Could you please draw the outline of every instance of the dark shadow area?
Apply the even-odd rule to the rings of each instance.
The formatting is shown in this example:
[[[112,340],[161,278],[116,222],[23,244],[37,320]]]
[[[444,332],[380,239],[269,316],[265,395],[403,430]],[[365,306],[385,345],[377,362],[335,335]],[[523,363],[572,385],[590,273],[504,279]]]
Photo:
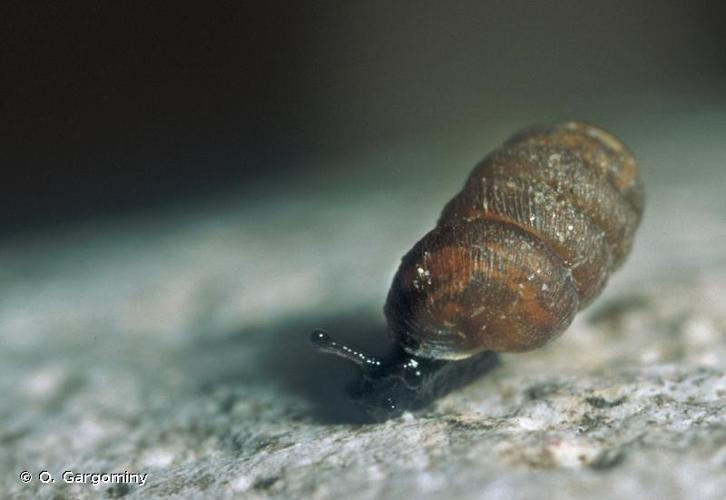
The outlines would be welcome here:
[[[265,342],[261,350],[260,366],[265,377],[286,391],[304,397],[312,404],[313,418],[322,423],[371,423],[370,419],[348,396],[348,388],[357,381],[359,374],[358,368],[345,360],[317,352],[310,343],[310,332],[316,328],[323,328],[372,353],[382,356],[392,347],[382,315],[377,317],[369,312],[359,311],[333,317],[322,317],[315,319],[301,319],[293,330],[278,335],[278,339],[271,342]]]
[[[498,366],[499,358],[495,353],[485,352],[463,361],[451,362],[420,360],[424,383],[415,392],[394,380],[396,387],[389,393],[389,379],[383,380],[384,394],[392,394],[400,404],[394,411],[379,404],[376,393],[355,402],[350,395],[360,390],[361,372],[352,362],[333,356],[319,353],[310,342],[310,331],[323,327],[345,342],[385,361],[398,359],[399,354],[389,339],[383,316],[362,310],[334,316],[288,318],[280,322],[245,330],[225,337],[199,343],[198,348],[193,350],[194,361],[189,362],[203,392],[210,392],[223,385],[232,387],[242,385],[273,391],[277,388],[290,395],[302,398],[310,403],[311,414],[296,416],[302,419],[311,417],[322,424],[364,424],[396,417],[406,410],[417,411],[425,408],[438,398],[475,380]]]
[[[322,423],[370,423],[370,418],[349,399],[346,389],[356,381],[359,375],[357,368],[345,360],[318,353],[309,342],[310,332],[316,328],[324,328],[376,355],[383,356],[391,346],[382,314],[378,318],[369,310],[352,312],[335,316],[313,316],[291,317],[207,341],[200,339],[190,361],[190,369],[194,370],[202,391],[213,391],[217,386],[242,384],[262,386],[264,390],[274,391],[276,387],[287,393],[307,400],[311,406],[312,415],[301,415],[300,419],[310,417]]]

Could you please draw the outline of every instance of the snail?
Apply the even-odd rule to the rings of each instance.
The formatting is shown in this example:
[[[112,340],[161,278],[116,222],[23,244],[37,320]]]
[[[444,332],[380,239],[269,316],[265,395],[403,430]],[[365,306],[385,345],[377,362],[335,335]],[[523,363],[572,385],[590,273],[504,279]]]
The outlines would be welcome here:
[[[568,122],[550,126],[535,126],[516,133],[472,170],[461,191],[445,206],[435,228],[425,235],[402,259],[389,292],[384,309],[395,348],[386,359],[375,358],[316,329],[310,339],[320,351],[340,356],[356,363],[361,369],[360,382],[351,390],[352,396],[374,419],[383,419],[425,406],[458,385],[465,384],[497,364],[497,354],[535,350],[557,337],[570,325],[576,313],[590,304],[602,291],[610,274],[622,265],[629,252],[643,212],[644,194],[638,168],[631,152],[613,135],[594,125],[578,122]]]

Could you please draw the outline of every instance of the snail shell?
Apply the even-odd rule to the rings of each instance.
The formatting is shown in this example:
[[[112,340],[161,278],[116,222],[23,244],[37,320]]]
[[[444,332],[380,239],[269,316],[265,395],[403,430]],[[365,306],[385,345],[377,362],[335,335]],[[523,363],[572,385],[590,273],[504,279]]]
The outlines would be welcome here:
[[[403,257],[386,300],[385,311],[395,342],[410,354],[426,358],[452,360],[466,358],[484,350],[499,352],[519,352],[538,348],[565,331],[577,311],[587,306],[601,293],[611,272],[620,267],[628,254],[643,212],[643,189],[636,162],[627,148],[608,132],[592,125],[569,121],[560,125],[535,127],[517,133],[475,167],[462,189],[445,207],[435,228],[427,234]]]

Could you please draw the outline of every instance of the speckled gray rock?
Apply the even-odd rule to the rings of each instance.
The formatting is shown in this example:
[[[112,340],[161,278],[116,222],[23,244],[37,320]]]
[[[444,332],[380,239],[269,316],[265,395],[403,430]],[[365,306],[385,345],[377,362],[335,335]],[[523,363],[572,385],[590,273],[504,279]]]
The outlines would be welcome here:
[[[0,471],[0,491],[11,498],[181,497],[304,498],[675,498],[722,499],[726,494],[726,204],[719,188],[726,184],[725,121],[712,120],[704,133],[701,114],[677,116],[683,143],[677,151],[656,133],[629,140],[643,162],[649,200],[634,254],[600,299],[561,338],[540,351],[503,357],[501,366],[484,378],[444,398],[426,411],[379,424],[360,424],[346,404],[341,388],[352,373],[343,361],[316,356],[307,347],[307,331],[320,325],[379,351],[385,339],[381,305],[398,259],[432,224],[445,200],[457,190],[474,158],[451,159],[458,171],[441,172],[441,150],[416,148],[430,160],[414,162],[406,151],[370,161],[377,166],[340,179],[253,199],[235,198],[180,208],[138,219],[69,229],[35,239],[6,242],[0,251]],[[63,484],[64,471],[149,473],[145,485]],[[702,172],[685,183],[678,171],[688,151],[703,150]],[[477,157],[516,127],[490,132],[492,143],[477,146]],[[46,469],[56,483],[40,484],[36,475]],[[17,479],[23,469],[34,474],[28,485]],[[636,120],[623,124],[624,131],[642,129]]]

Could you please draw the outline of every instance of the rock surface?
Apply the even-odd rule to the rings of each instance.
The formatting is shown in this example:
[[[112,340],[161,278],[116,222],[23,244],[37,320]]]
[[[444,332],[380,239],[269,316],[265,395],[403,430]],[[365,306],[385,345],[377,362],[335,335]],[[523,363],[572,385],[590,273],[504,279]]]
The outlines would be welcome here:
[[[371,159],[354,174],[307,184],[278,185],[139,217],[82,226],[5,242],[0,251],[0,492],[10,498],[182,497],[299,498],[675,498],[722,499],[726,494],[726,202],[720,189],[726,184],[726,108],[706,114],[700,109],[678,115],[655,130],[634,118],[622,123],[623,136],[642,160],[648,194],[648,209],[631,258],[598,301],[557,341],[537,352],[507,356],[493,373],[435,403],[430,409],[381,424],[361,424],[341,393],[345,380],[354,375],[343,362],[314,355],[307,346],[307,331],[321,326],[376,350],[386,343],[380,308],[398,259],[431,225],[474,161],[515,128],[487,131],[492,143],[472,145],[457,159],[446,143]],[[148,472],[145,485],[65,484],[60,475],[67,469],[79,473]],[[42,485],[36,476],[45,469],[56,482]],[[663,131],[679,129],[678,148]],[[34,474],[29,485],[17,479],[24,469]],[[683,172],[682,166],[690,161],[696,171]],[[440,164],[459,165],[442,172]]]

